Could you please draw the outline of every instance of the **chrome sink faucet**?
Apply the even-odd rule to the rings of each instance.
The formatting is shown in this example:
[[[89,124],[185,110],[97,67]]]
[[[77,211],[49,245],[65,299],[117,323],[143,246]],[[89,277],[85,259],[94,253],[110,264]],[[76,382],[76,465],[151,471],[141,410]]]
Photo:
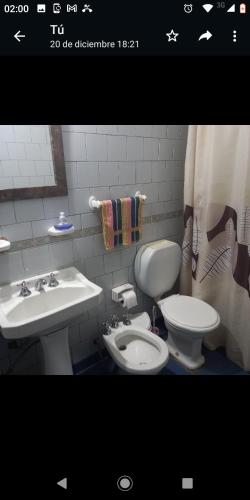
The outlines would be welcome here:
[[[43,291],[44,291],[44,285],[48,284],[47,283],[47,282],[44,278],[40,278],[36,281],[35,285],[35,289],[40,292]]]
[[[56,278],[54,273],[50,273],[49,277],[49,281],[48,286],[51,287],[55,287],[59,285],[59,283],[57,279]]]
[[[16,285],[21,287],[19,296],[26,297],[30,295],[31,295],[32,292],[29,289],[27,285],[26,281],[23,281],[19,284]]]

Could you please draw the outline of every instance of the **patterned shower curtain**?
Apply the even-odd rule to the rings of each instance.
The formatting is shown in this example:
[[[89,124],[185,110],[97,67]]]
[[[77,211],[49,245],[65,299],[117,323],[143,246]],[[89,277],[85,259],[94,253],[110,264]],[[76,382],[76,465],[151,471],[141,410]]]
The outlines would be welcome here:
[[[185,168],[184,195],[184,219],[183,262],[181,274],[181,292],[201,299],[212,305],[220,313],[221,323],[219,329],[208,335],[204,342],[209,349],[225,346],[227,357],[246,370],[250,372],[250,283],[249,279],[250,269],[250,126],[220,126],[190,126],[189,128]]]

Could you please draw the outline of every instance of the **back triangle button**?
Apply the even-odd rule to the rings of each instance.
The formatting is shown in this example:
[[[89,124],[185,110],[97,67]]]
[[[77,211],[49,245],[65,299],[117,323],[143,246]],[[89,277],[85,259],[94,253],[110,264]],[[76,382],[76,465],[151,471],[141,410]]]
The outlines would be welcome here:
[[[58,482],[57,481],[57,485],[58,485],[63,488],[66,489],[67,489],[67,478],[64,478]]]

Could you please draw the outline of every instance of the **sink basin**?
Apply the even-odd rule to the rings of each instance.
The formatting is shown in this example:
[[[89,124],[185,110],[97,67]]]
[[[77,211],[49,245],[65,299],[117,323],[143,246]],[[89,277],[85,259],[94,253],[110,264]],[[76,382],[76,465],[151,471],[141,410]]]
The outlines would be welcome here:
[[[27,279],[28,286],[32,293],[29,297],[19,297],[20,289],[16,286],[20,281],[16,282],[0,287],[0,323],[2,335],[8,339],[17,339],[34,335],[39,336],[47,334],[56,330],[59,324],[70,322],[71,319],[82,314],[87,310],[96,306],[102,301],[102,288],[91,282],[74,267],[70,267],[53,272],[60,285],[54,288],[44,285],[44,291],[35,291],[35,283],[38,278],[46,278],[47,274],[40,275]]]

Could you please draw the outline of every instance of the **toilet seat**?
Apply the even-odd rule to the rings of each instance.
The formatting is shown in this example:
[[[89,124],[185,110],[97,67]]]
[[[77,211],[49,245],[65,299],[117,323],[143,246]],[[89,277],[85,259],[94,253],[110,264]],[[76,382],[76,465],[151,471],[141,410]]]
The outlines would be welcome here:
[[[160,308],[164,317],[168,323],[177,329],[193,332],[208,332],[213,330],[220,324],[220,318],[216,310],[208,304],[200,299],[183,295],[176,294],[166,298],[158,302]]]

